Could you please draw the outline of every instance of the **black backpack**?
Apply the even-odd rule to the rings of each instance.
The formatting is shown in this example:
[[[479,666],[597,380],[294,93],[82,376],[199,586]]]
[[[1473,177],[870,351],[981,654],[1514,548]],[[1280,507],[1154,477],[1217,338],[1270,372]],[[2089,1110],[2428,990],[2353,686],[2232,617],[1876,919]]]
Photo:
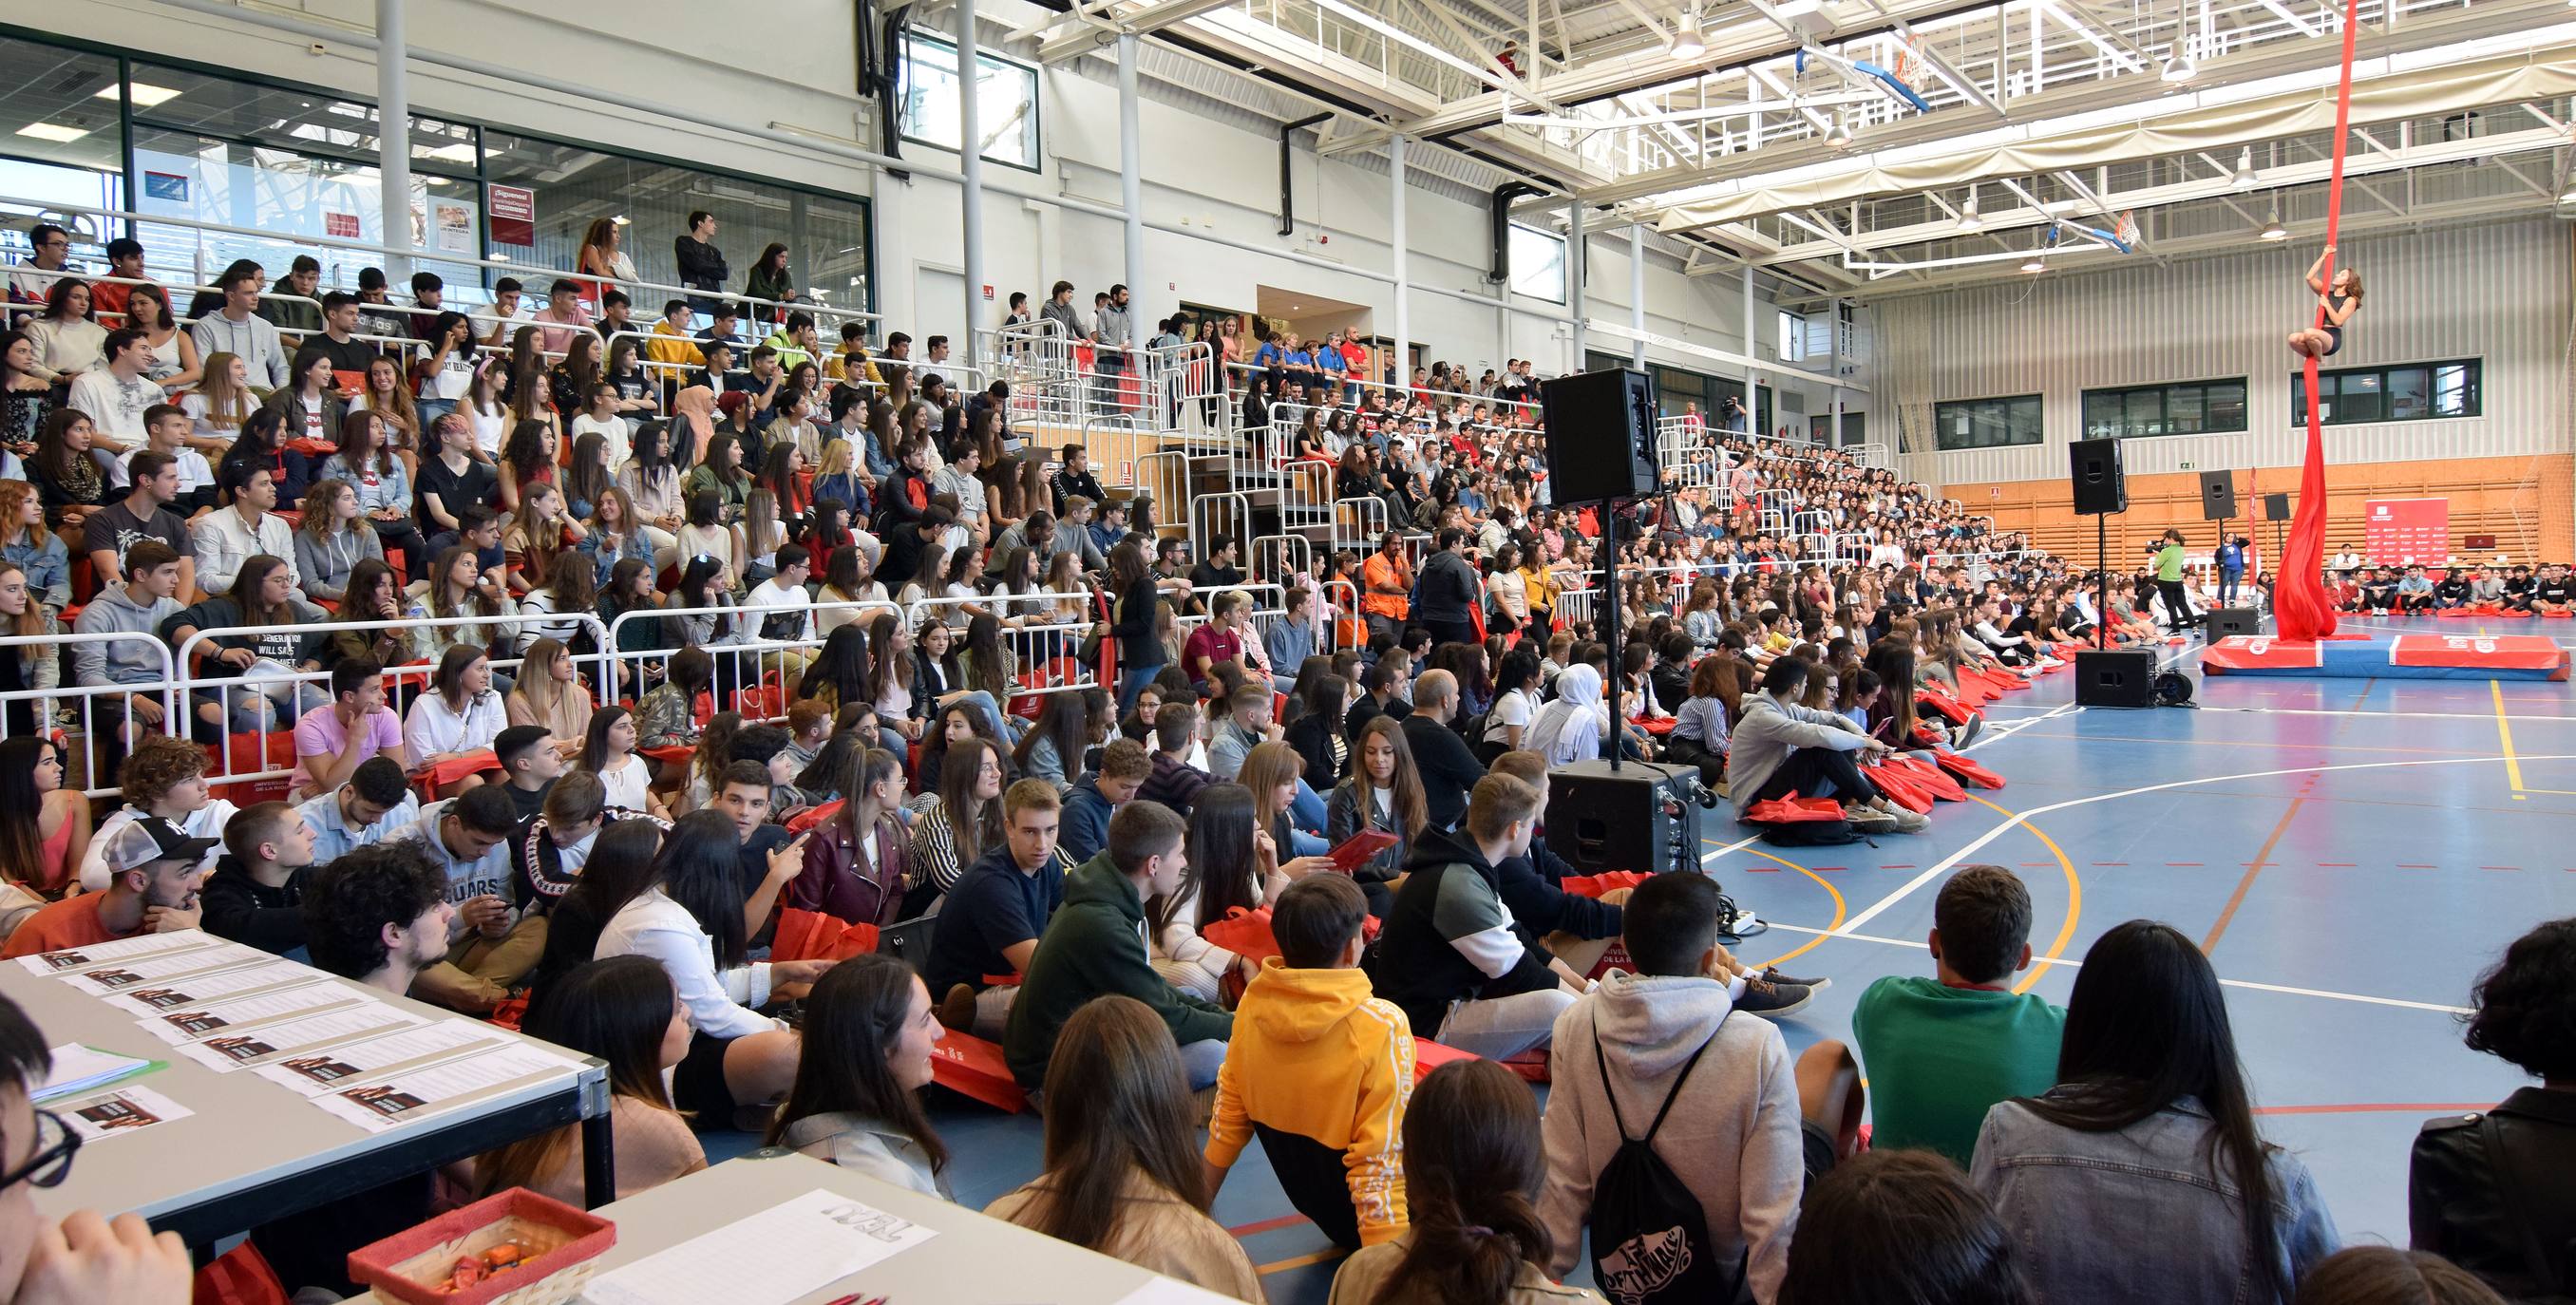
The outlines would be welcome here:
[[[1758,827],[1763,841],[1774,846],[1832,846],[1868,841],[1845,820],[1825,821],[1796,821],[1781,823],[1760,823]]]
[[[1650,1145],[1693,1068],[1709,1046],[1706,1042],[1685,1064],[1643,1138],[1629,1138],[1620,1115],[1596,1031],[1595,1052],[1605,1096],[1622,1144],[1596,1177],[1588,1217],[1595,1284],[1617,1305],[1719,1305],[1739,1299],[1744,1278],[1744,1256],[1726,1264],[1715,1255],[1700,1202]]]

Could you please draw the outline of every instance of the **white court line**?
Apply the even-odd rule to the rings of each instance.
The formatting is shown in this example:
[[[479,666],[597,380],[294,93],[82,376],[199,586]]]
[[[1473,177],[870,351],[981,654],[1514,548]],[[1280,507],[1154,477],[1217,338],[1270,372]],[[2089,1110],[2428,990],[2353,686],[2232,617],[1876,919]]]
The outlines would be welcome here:
[[[1760,840],[1761,834],[1757,833],[1754,835],[1703,854],[1702,861],[1704,866],[1730,852],[1740,849]]]
[[[2397,767],[2505,763],[2504,757],[2468,757],[2290,767],[2179,780],[2066,800],[2017,813],[1927,869],[1895,891],[1852,918],[1834,936],[1846,936],[1925,885],[1931,883],[1992,842],[2035,817],[2075,807],[2173,789],[2262,777]],[[2576,760],[2576,754],[2522,756],[2519,761]]]
[[[2410,1000],[2267,983],[2222,977],[2219,982],[2224,986],[2291,995],[2307,996],[2452,1014],[2471,1014],[2468,1008]],[[1921,951],[1928,949],[1925,942],[1876,935],[1836,932],[1767,919],[1770,928],[1797,933],[1842,938]],[[2082,961],[2034,957],[2033,965],[2080,968]]]
[[[2008,722],[1991,724],[1974,743],[1959,750],[1962,755],[2007,738],[2033,725],[2054,719],[2080,709],[2070,701],[2057,706],[2040,715]]]

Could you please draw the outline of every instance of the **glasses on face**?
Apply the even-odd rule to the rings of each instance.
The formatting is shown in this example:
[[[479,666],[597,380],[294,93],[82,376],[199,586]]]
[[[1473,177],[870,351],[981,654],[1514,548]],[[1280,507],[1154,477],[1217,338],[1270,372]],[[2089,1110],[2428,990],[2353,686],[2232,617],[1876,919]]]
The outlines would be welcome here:
[[[34,1150],[26,1162],[0,1176],[0,1191],[24,1181],[38,1188],[55,1188],[68,1177],[73,1157],[82,1141],[62,1117],[49,1110],[38,1108],[33,1111],[36,1125]]]

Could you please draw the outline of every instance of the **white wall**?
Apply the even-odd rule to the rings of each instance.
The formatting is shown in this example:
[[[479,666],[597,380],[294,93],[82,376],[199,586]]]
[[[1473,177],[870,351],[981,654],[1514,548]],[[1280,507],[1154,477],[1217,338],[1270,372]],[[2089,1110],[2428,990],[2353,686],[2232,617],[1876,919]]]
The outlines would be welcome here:
[[[2035,446],[1940,453],[1909,459],[1908,471],[1936,484],[2051,479],[2065,475],[2065,443],[2081,436],[2081,394],[2085,389],[2204,379],[2248,378],[2248,432],[2240,435],[2133,437],[2122,450],[2129,473],[2298,465],[2306,431],[2291,421],[2291,382],[2296,369],[2284,337],[2311,319],[2315,300],[2300,278],[2318,252],[2314,245],[2286,245],[2162,266],[2139,258],[2111,272],[2044,277],[1883,302],[1874,307],[1880,406],[1904,413],[1908,448],[1930,449],[1931,405],[1944,400],[2043,394],[2045,443]],[[2367,297],[2331,367],[2479,358],[2483,367],[2483,416],[2471,419],[2325,427],[2327,460],[2348,463],[2551,453],[2569,450],[2566,367],[2571,309],[2569,228],[2563,221],[2535,219],[2358,239],[2338,251],[2338,261],[2364,276]]]
[[[410,0],[408,24],[415,45],[580,84],[646,87],[675,107],[754,126],[778,123],[872,145],[871,105],[857,97],[851,9],[825,6],[760,11],[760,22],[686,0]],[[958,186],[914,174],[908,182],[816,149],[672,120],[656,120],[557,92],[413,63],[409,85],[414,110],[689,161],[879,200],[877,281],[880,309],[899,325],[954,334],[963,304],[918,304],[923,287],[953,302],[962,260]],[[1301,142],[1293,166],[1297,232],[1277,237],[1277,135],[1215,120],[1147,84],[1141,114],[1145,210],[1156,218],[1375,271],[1389,267],[1388,184],[1382,160],[1319,158]],[[1488,246],[1486,210],[1445,184],[1409,190],[1410,279],[1473,298],[1413,290],[1408,333],[1434,357],[1481,370],[1513,357],[1537,358],[1543,370],[1576,365],[1563,306],[1520,298],[1501,305],[1484,279]],[[371,101],[377,73],[369,50],[330,43],[316,56],[303,38],[138,0],[99,0],[48,9],[41,26],[73,37],[329,87]],[[1126,279],[1119,222],[988,191],[984,209],[984,275],[997,294],[977,324],[990,326],[1015,288],[1040,296],[1059,275],[1088,292]],[[1393,330],[1393,288],[1379,277],[1340,273],[1179,235],[1148,231],[1142,301],[1148,318],[1168,312],[1178,298],[1251,306],[1256,285],[1291,287],[1371,306],[1380,332]],[[1116,91],[1106,77],[1059,67],[1040,74],[1044,170],[1037,175],[987,164],[986,180],[1115,205],[1119,196]],[[1742,350],[1740,283],[1733,274],[1689,279],[1668,258],[1651,263],[1648,330],[1725,351]],[[1588,309],[1595,317],[1627,322],[1629,290],[1625,228],[1593,233]],[[374,8],[362,0],[303,0],[306,15],[370,29]],[[983,6],[987,30],[1048,15],[1004,0]],[[1649,356],[1696,371],[1732,372],[1707,360],[1653,348]],[[948,168],[955,156],[908,143],[905,154]]]

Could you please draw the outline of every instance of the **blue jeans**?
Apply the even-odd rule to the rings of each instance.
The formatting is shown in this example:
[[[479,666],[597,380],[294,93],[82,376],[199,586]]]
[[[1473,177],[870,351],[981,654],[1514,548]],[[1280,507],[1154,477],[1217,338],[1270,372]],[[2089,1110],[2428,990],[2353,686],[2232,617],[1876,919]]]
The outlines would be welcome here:
[[[456,410],[458,404],[456,400],[421,399],[416,401],[416,418],[419,430],[426,432],[430,431],[438,419]]]
[[[1216,1083],[1229,1043],[1218,1039],[1205,1039],[1179,1047],[1190,1089],[1195,1092],[1212,1086]]]
[[[1122,718],[1133,708],[1142,688],[1153,682],[1163,668],[1162,662],[1148,666],[1130,667],[1120,673],[1116,713]]]
[[[1291,821],[1297,832],[1311,834],[1323,830],[1326,822],[1326,807],[1323,798],[1301,777],[1297,782],[1297,791],[1290,808]],[[1293,855],[1310,854],[1306,849],[1300,848]],[[1319,853],[1330,849],[1319,846],[1313,851]]]

